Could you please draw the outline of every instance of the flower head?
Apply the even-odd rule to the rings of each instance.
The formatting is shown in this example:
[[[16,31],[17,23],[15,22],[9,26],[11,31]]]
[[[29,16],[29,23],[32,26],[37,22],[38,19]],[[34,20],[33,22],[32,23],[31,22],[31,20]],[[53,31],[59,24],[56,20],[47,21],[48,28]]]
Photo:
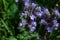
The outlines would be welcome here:
[[[55,15],[59,15],[59,13],[58,9],[55,9],[54,12]]]

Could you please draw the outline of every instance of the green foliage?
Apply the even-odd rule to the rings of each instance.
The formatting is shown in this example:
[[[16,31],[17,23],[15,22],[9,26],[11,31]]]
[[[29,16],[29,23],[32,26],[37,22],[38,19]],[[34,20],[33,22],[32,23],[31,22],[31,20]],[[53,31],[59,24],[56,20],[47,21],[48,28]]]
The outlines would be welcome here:
[[[7,39],[10,40],[17,40],[15,37],[11,36]]]

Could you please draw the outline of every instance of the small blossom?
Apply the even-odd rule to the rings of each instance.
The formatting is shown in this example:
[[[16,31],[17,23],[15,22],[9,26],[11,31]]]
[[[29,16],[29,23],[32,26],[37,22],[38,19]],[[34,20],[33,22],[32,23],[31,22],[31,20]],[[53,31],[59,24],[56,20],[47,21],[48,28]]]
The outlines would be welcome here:
[[[59,24],[60,23],[55,23],[57,24],[53,24],[54,28],[58,28]]]
[[[32,31],[35,31],[36,28],[35,27],[31,27],[30,30],[30,31],[34,32]]]
[[[49,16],[50,16],[50,13],[48,9],[46,8],[44,8],[44,13]]]
[[[46,28],[48,32],[51,32],[52,31],[51,27],[48,27]]]
[[[38,7],[34,8],[39,11],[41,11],[41,7],[40,6]]]
[[[44,8],[44,12],[47,13],[45,12],[49,12],[47,8]]]
[[[36,17],[37,16],[31,15],[30,18],[32,20],[34,20]]]
[[[56,23],[55,26],[58,27],[59,25],[59,23]]]
[[[33,21],[30,23],[34,26],[37,26],[37,23],[34,21]]]
[[[22,21],[23,26],[24,24],[25,26],[27,22],[24,18]]]
[[[34,28],[36,27],[31,24],[29,25],[28,26],[31,32],[32,30],[32,32],[37,28]]]
[[[37,12],[36,15],[41,17],[43,15],[39,12]]]
[[[56,14],[54,15],[59,15],[59,12],[56,8],[54,12]]]
[[[52,24],[56,24],[57,22],[57,20],[55,18],[52,22],[54,23]]]
[[[32,3],[32,7],[34,7],[38,4]]]
[[[29,12],[28,11],[24,11],[24,13],[22,13],[22,16],[27,16]]]
[[[27,9],[30,5],[28,2],[25,2],[25,6]]]
[[[20,0],[15,0],[15,2],[18,2]]]
[[[42,11],[40,12],[36,12],[36,14],[38,17],[42,17],[40,16],[44,15]]]
[[[41,23],[48,23],[44,20],[46,19],[41,19]]]
[[[27,16],[27,13],[22,13],[22,16]]]
[[[21,23],[19,23],[19,26],[23,26],[23,24]]]

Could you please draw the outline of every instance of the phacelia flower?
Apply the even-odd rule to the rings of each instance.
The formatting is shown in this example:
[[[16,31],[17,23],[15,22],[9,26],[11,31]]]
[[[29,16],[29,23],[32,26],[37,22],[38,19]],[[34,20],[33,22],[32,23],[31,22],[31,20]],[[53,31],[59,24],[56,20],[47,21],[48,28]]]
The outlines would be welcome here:
[[[19,26],[23,26],[23,24],[21,23],[19,23]]]
[[[42,16],[42,15],[40,12],[36,12],[37,17],[38,16]]]
[[[30,5],[29,2],[25,2],[25,6],[27,9]]]
[[[53,24],[53,26],[56,30],[59,26],[59,23],[55,23],[57,24]]]
[[[47,27],[46,29],[49,33],[50,31],[51,33],[52,29],[51,27]]]
[[[59,15],[59,13],[58,9],[55,9],[54,12],[55,15]]]
[[[35,8],[36,10],[41,12],[41,7],[40,6]]]
[[[18,2],[20,0],[15,0],[15,2]]]
[[[38,4],[32,3],[32,7],[34,7]]]
[[[36,26],[37,26],[37,24],[34,20],[33,22],[32,20],[31,25]]]
[[[44,13],[49,16],[50,16],[50,13],[48,9],[46,8],[44,8]]]
[[[22,13],[22,16],[27,16],[27,13]]]
[[[49,12],[47,8],[44,8],[44,12],[46,13]]]
[[[28,26],[31,32],[32,30],[32,32],[37,28],[31,24],[28,25]]]
[[[33,20],[37,17],[36,16],[32,14],[31,16],[30,14],[30,19]]]
[[[23,19],[22,22],[24,26],[27,22],[27,20]]]
[[[32,26],[30,29],[30,31],[33,31],[31,32],[35,31],[36,28]]]
[[[41,19],[40,23],[44,24],[47,23],[45,19]]]
[[[57,20],[55,18],[52,22],[54,23],[52,24],[56,24],[57,22]]]

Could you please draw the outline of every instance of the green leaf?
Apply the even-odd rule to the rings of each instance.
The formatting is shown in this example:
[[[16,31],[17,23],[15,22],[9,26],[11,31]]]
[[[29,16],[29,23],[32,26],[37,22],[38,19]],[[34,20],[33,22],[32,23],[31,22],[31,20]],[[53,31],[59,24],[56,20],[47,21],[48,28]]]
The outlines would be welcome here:
[[[14,37],[12,36],[7,39],[9,40],[18,40]]]
[[[16,4],[14,3],[12,4],[11,4],[10,8],[9,8],[11,13],[10,13],[12,16],[15,15],[16,11],[17,13],[17,9],[18,9]]]
[[[6,10],[7,10],[8,4],[6,0],[3,0],[4,8]]]
[[[59,38],[60,38],[60,34],[59,36],[56,37]]]

